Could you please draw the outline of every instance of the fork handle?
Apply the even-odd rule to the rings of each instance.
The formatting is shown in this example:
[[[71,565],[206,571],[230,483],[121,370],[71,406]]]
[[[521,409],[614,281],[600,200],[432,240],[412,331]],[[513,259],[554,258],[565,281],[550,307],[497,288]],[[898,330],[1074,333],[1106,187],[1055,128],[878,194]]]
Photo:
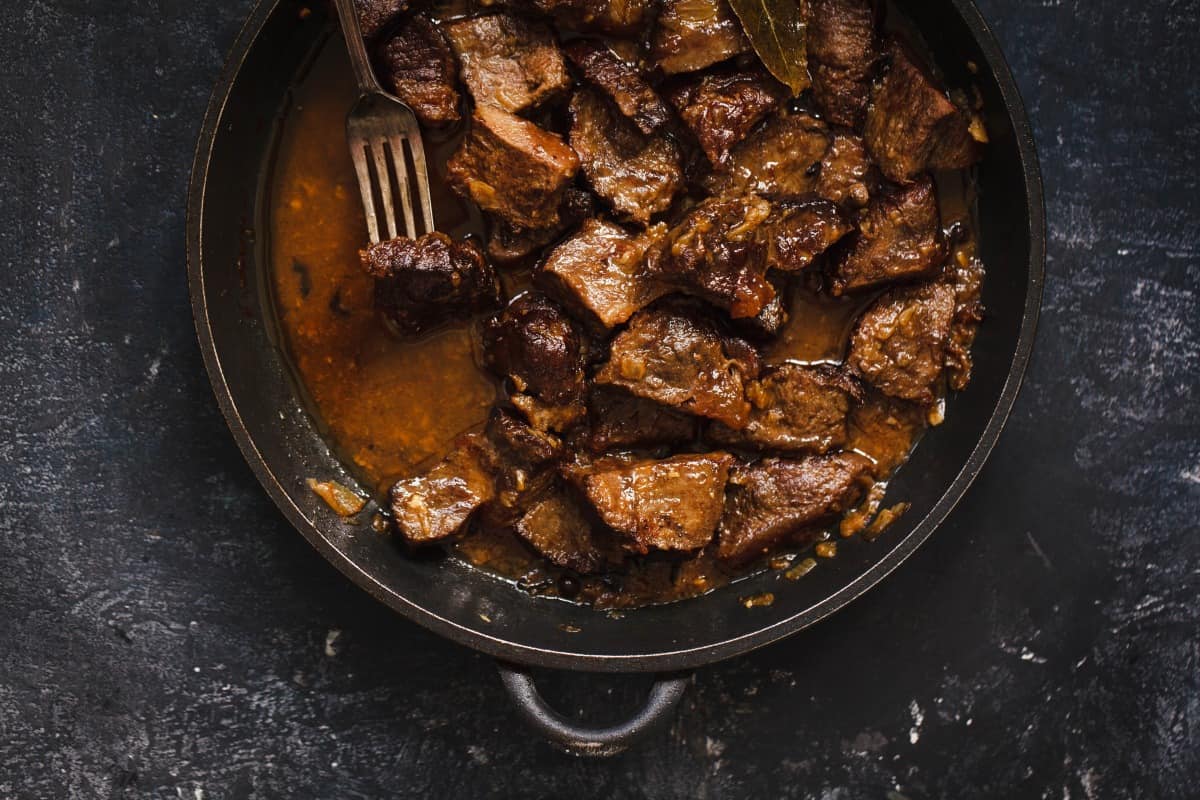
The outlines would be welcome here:
[[[352,66],[359,89],[363,93],[380,92],[381,88],[369,59],[364,41],[362,37],[358,16],[354,0],[336,0],[336,6],[343,33],[348,49]]]

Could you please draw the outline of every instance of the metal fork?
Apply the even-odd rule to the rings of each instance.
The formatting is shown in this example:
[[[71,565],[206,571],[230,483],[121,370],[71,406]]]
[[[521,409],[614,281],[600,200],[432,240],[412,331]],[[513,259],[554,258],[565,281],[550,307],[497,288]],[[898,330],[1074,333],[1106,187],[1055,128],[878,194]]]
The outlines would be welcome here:
[[[404,235],[414,239],[421,233],[415,223],[413,203],[405,145],[411,157],[412,175],[417,187],[417,197],[425,232],[433,232],[434,224],[427,166],[419,125],[413,111],[399,99],[383,91],[377,80],[362,38],[354,0],[336,0],[336,6],[360,93],[347,118],[347,138],[359,185],[371,243],[378,243],[381,239],[376,201],[381,205],[388,238],[400,235],[393,195],[391,165],[395,178],[395,193],[399,195],[405,226]]]

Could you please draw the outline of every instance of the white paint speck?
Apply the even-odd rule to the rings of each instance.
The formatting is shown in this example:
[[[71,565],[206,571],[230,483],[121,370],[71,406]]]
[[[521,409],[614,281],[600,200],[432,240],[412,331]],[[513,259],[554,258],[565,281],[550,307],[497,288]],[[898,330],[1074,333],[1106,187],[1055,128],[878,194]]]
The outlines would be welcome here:
[[[910,702],[909,709],[913,722],[909,732],[909,736],[910,744],[916,745],[920,738],[920,730],[925,718],[924,712],[915,699]]]
[[[1099,778],[1093,769],[1089,767],[1079,776],[1087,800],[1095,800],[1099,796],[1098,792],[1099,786]]]
[[[1032,651],[1027,647],[1022,647],[1020,655],[1021,660],[1028,662],[1039,664],[1044,664],[1048,661],[1046,658],[1038,655]]]
[[[77,294],[81,289],[81,282],[77,278],[72,281],[72,291]]]
[[[1189,470],[1185,470],[1180,473],[1180,477],[1185,481],[1196,484],[1200,484],[1200,465],[1198,465]]]

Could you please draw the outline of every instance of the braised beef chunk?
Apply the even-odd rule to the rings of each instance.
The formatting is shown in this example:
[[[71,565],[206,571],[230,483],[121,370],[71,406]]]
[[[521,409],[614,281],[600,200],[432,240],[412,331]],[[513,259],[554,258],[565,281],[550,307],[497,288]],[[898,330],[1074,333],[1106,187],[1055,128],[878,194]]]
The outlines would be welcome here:
[[[485,323],[482,333],[485,363],[496,374],[511,381],[513,389],[512,401],[538,429],[561,430],[584,414],[585,375],[581,336],[577,327],[561,309],[540,293],[525,293],[513,299],[503,311]]]
[[[856,128],[860,128],[865,120],[874,68],[878,55],[876,3],[871,0],[809,0],[806,8],[808,65],[812,77],[813,97],[818,108],[830,123]]]
[[[579,232],[556,247],[537,270],[536,278],[572,307],[586,311],[607,329],[625,322],[637,311],[667,293],[669,289],[653,280],[647,273],[644,266],[648,249],[657,247],[665,234],[666,226],[660,223],[635,236],[613,223],[597,218],[591,218],[585,221]]]
[[[507,14],[492,14],[458,20],[447,25],[445,31],[461,64],[462,78],[478,106],[494,106],[508,112],[514,113],[535,107],[556,94],[570,88],[571,80],[554,36],[546,26]]]
[[[410,544],[423,544],[438,541],[458,533],[474,512],[496,496],[489,467],[491,454],[487,440],[481,434],[469,434],[459,439],[447,457],[419,476],[397,482],[390,491],[389,500],[395,527]]]
[[[834,204],[825,200],[817,199],[798,203],[784,205],[777,209],[768,227],[768,265],[773,269],[789,272],[799,271],[807,267],[820,255],[855,228]]]
[[[841,129],[831,130],[821,121],[803,112],[771,118],[732,149],[726,160],[704,182],[712,194],[756,193],[774,200],[794,199],[813,194],[845,207],[857,208],[867,204],[871,189],[871,165],[862,141],[852,133]]]
[[[722,70],[684,82],[668,95],[670,100],[693,133],[713,165],[724,161],[731,147],[745,138],[754,126],[781,106],[787,93],[784,87],[763,71],[730,71]]]
[[[925,404],[932,404],[936,398],[935,390],[946,360],[947,341],[955,311],[955,290],[944,283],[928,283],[893,290],[883,295],[868,308],[859,321],[851,340],[848,364],[867,381],[888,395]]]
[[[725,60],[749,49],[749,44],[739,22],[725,0],[663,0],[652,42],[652,56],[664,73],[673,74],[696,71]]]
[[[940,232],[940,214],[934,184],[926,175],[916,183],[874,200],[859,225],[859,230],[834,266],[830,289],[835,295],[892,282],[926,277],[939,268],[945,259],[946,251]]]
[[[774,200],[806,195],[814,191],[822,170],[822,161],[831,143],[830,131],[822,122],[804,114],[775,116],[731,150],[728,159],[708,178],[707,187],[714,194],[757,194]]]
[[[668,233],[663,248],[651,267],[653,274],[664,282],[701,297],[727,310],[733,318],[755,317],[774,298],[774,289],[765,276],[767,265],[762,229],[772,215],[771,203],[759,197],[748,195],[739,197],[709,198],[696,207]]]
[[[686,443],[694,439],[697,432],[697,418],[672,408],[631,394],[623,389],[610,386],[596,386],[592,391],[590,401],[591,428],[588,443],[594,452]]]
[[[549,467],[564,456],[563,442],[552,434],[533,428],[515,414],[504,409],[493,409],[485,432],[490,448],[488,452],[488,467],[493,477],[496,497],[483,508],[484,521],[499,525],[511,524],[525,509],[531,501],[553,481],[556,473]]]
[[[751,465],[738,465],[731,474],[719,531],[718,557],[729,562],[744,563],[766,554],[777,545],[815,525],[847,510],[856,502],[862,491],[862,484],[871,472],[871,461],[853,452],[796,459],[768,458]]]
[[[965,389],[970,380],[973,367],[971,349],[984,313],[981,297],[984,269],[980,261],[963,253],[957,253],[952,263],[952,269],[947,277],[953,283],[956,299],[955,312],[947,345],[947,373],[949,386],[957,392]]]
[[[624,116],[634,123],[643,134],[651,134],[670,119],[670,112],[663,101],[635,67],[618,56],[607,44],[591,39],[580,39],[567,44],[564,49],[567,56],[587,81],[604,93]]]
[[[847,420],[852,400],[860,395],[861,389],[842,370],[828,365],[808,366],[787,364],[774,368],[747,386],[746,394],[752,405],[749,424],[739,432],[717,423],[710,426],[707,437],[720,444],[757,446],[770,450],[795,453],[805,452],[824,453],[844,445],[848,437]]]
[[[832,133],[831,143],[822,160],[814,190],[817,195],[846,208],[857,209],[866,206],[872,193],[872,185],[877,182],[878,176],[871,164],[862,140],[858,135],[836,128]]]
[[[774,291],[774,297],[753,317],[733,320],[735,330],[740,334],[755,340],[772,338],[781,333],[786,326],[789,319],[788,305],[784,300],[786,288],[779,276],[772,277],[768,275]]]
[[[631,123],[618,115],[611,104],[595,90],[581,90],[575,94],[570,105],[571,123],[570,142],[595,193],[610,204],[616,212],[640,224],[647,224],[652,216],[668,209],[674,196],[684,185],[679,149],[673,140],[662,135],[645,136]]]
[[[890,68],[874,91],[864,130],[864,137],[867,147],[884,174],[894,181],[907,183],[928,169],[955,169],[970,166],[981,156],[981,143],[987,139],[981,122],[951,100],[908,47],[896,39],[889,43]]]
[[[379,56],[381,79],[398,97],[411,107],[422,123],[437,125],[456,122],[460,119],[459,96],[456,88],[457,68],[455,58],[442,34],[429,18],[419,13],[407,17],[387,43],[380,49]]]
[[[552,434],[534,429],[510,411],[498,408],[493,410],[487,424],[486,435],[496,454],[498,463],[530,473],[563,456],[563,442]]]
[[[372,40],[403,12],[408,8],[409,4],[408,0],[355,0],[354,4],[358,14],[361,35],[366,40]]]
[[[483,210],[501,219],[517,231],[551,228],[560,224],[564,193],[579,168],[579,161],[573,150],[557,136],[524,119],[492,107],[478,106],[473,115],[471,129],[459,148],[447,162],[449,184],[462,196],[471,199]]]
[[[508,265],[528,257],[543,247],[555,241],[571,226],[582,220],[593,218],[596,213],[595,198],[587,191],[569,185],[564,191],[558,211],[558,222],[548,227],[528,229],[514,227],[503,219],[492,216],[487,251],[490,258],[499,264]]]
[[[696,551],[711,541],[722,512],[725,486],[734,458],[724,452],[696,455],[679,455],[663,460],[605,459],[574,469],[570,474],[604,522],[614,530],[627,537],[626,548],[643,554],[651,550]]]
[[[663,308],[640,312],[631,319],[628,327],[613,340],[609,358],[596,375],[596,383],[622,387],[634,394],[696,415],[718,420],[735,429],[741,429],[748,421],[751,408],[744,395],[744,383],[758,376],[758,356],[748,343],[722,334],[711,322],[694,312]]]
[[[595,573],[620,562],[622,557],[620,549],[611,534],[596,526],[569,490],[563,487],[553,487],[540,495],[514,526],[517,534],[545,558],[557,566],[583,574]]]
[[[464,318],[497,306],[500,298],[500,284],[493,269],[473,242],[453,240],[444,233],[433,231],[415,240],[401,237],[371,245],[359,254],[364,270],[375,279],[375,304],[397,331],[407,335],[417,335],[451,321]]]
[[[652,20],[652,12],[659,0],[480,0],[480,6],[499,5],[509,7],[527,13],[538,13],[551,16],[555,21],[570,28],[619,35],[640,33]]]

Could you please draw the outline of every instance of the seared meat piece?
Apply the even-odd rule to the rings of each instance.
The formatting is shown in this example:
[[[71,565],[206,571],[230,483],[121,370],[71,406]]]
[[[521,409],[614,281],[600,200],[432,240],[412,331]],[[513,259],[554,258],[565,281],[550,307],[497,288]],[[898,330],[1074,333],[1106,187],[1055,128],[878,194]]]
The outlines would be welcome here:
[[[628,121],[618,116],[605,98],[593,90],[581,90],[576,93],[570,104],[571,121],[570,144],[577,154],[587,178],[596,194],[612,205],[615,211],[641,224],[647,224],[652,216],[668,209],[674,196],[684,186],[680,152],[673,140],[661,134],[644,136]]]
[[[948,381],[951,388],[957,391],[965,389],[971,378],[972,366],[971,348],[984,313],[981,297],[984,269],[981,261],[964,254],[956,254],[952,270],[946,278],[953,281],[956,298],[955,313],[947,346],[947,365]]]
[[[864,137],[867,147],[885,175],[894,181],[907,183],[928,169],[955,169],[970,166],[981,156],[981,143],[987,139],[981,121],[953,102],[918,61],[914,53],[903,43],[893,39],[889,46],[891,68],[875,89],[864,129]]]
[[[712,323],[695,314],[672,309],[653,309],[636,314],[630,321],[628,328],[614,339],[608,360],[596,375],[595,383],[621,386],[636,395],[698,415],[718,420],[735,429],[741,429],[749,421],[750,407],[744,396],[744,383],[758,376],[758,356],[747,342],[721,334]]]
[[[722,512],[724,491],[733,457],[725,452],[696,455],[680,455],[664,460],[645,460],[605,459],[570,470],[569,477],[579,486],[605,523],[619,533],[629,537],[626,548],[639,554],[652,550],[694,551],[704,547],[712,538]]]
[[[590,404],[592,418],[589,445],[594,452],[685,443],[694,439],[697,432],[697,421],[695,417],[672,408],[631,394],[625,390],[609,386],[597,386],[592,390]]]
[[[873,171],[862,139],[855,134],[837,128],[832,133],[830,146],[822,158],[820,170],[814,190],[819,196],[844,207],[856,209],[867,205],[871,194],[871,185],[878,176]]]
[[[551,434],[533,429],[515,415],[503,409],[494,409],[488,421],[486,433],[501,462],[528,470],[535,469],[563,455],[562,441]]]
[[[926,176],[916,183],[874,200],[859,225],[859,230],[834,267],[830,291],[835,295],[897,281],[926,277],[942,265],[946,254],[940,231],[940,214],[934,185],[930,177]]]
[[[745,444],[776,451],[824,453],[844,445],[848,437],[847,420],[852,400],[861,395],[861,388],[840,369],[830,366],[805,366],[786,364],[773,369],[747,387],[746,394],[752,405],[749,424],[739,432],[717,423],[709,427],[708,436],[712,441],[727,445]]]
[[[877,27],[878,17],[873,0],[809,0],[806,8],[808,65],[812,78],[814,100],[818,108],[830,123],[860,129],[865,119],[871,88],[872,75],[878,55]]]
[[[462,77],[478,106],[493,106],[514,113],[535,107],[552,96],[569,88],[571,80],[553,34],[546,26],[506,14],[492,14],[458,20],[447,25],[445,31],[461,63]]]
[[[797,198],[814,193],[837,204],[853,208],[866,205],[870,192],[868,183],[871,166],[861,140],[849,132],[841,130],[832,131],[819,120],[801,112],[772,118],[731,150],[727,158],[705,182],[712,194],[755,193],[773,199]]]
[[[754,317],[774,298],[774,288],[766,279],[766,250],[761,230],[772,214],[772,205],[760,197],[748,195],[743,197],[709,198],[696,207],[668,233],[663,248],[650,266],[651,273],[664,282],[701,297],[727,310],[733,318]]]
[[[755,125],[779,107],[787,95],[787,89],[765,73],[757,71],[720,71],[683,83],[668,96],[684,121],[693,132],[712,164],[721,164],[732,146],[744,139]]]
[[[561,430],[584,414],[584,360],[580,333],[570,318],[556,305],[539,293],[527,293],[514,298],[505,310],[485,323],[483,331],[484,360],[488,367],[499,376],[510,380],[514,389],[512,400],[536,428]]]
[[[585,79],[603,92],[623,115],[634,123],[643,134],[649,135],[670,119],[670,112],[663,101],[635,67],[621,58],[606,44],[592,39],[578,39],[565,46],[564,50],[568,58],[578,69]]]
[[[471,515],[480,507],[496,496],[490,469],[491,447],[481,434],[469,434],[460,438],[447,457],[422,474],[396,483],[390,491],[389,500],[395,527],[410,544],[423,544],[438,541],[458,533]]]
[[[564,193],[579,168],[579,161],[573,150],[557,136],[524,119],[492,107],[478,106],[473,116],[470,132],[447,163],[447,174],[452,187],[462,196],[473,200],[481,209],[502,219],[516,230],[552,228],[560,223]]]
[[[822,170],[822,160],[830,146],[831,139],[829,129],[817,119],[804,114],[793,114],[774,117],[732,149],[727,160],[708,178],[707,187],[712,194],[758,194],[771,199],[797,197],[814,192]]]
[[[570,28],[586,31],[594,31],[618,35],[627,35],[641,32],[650,21],[651,13],[658,0],[478,0],[482,6],[501,5],[528,13],[532,12],[552,16],[556,22]]]
[[[861,495],[864,481],[871,473],[871,461],[853,452],[796,459],[767,458],[750,465],[740,465],[732,471],[719,530],[718,558],[729,562],[744,563],[766,554],[775,546],[810,527],[849,509]]]
[[[606,329],[625,322],[636,312],[668,292],[669,288],[658,283],[645,273],[644,263],[649,248],[656,247],[665,234],[666,226],[661,223],[650,228],[638,236],[633,236],[619,226],[598,218],[591,218],[585,221],[579,232],[556,247],[536,272],[537,279],[573,306],[586,310]]]
[[[935,387],[945,365],[947,341],[955,311],[955,289],[943,283],[928,283],[893,290],[885,294],[870,306],[859,321],[851,339],[848,364],[867,381],[888,395],[929,405],[936,400]]]
[[[773,269],[789,272],[802,270],[854,228],[833,203],[817,199],[778,208],[768,227],[768,266]]]
[[[460,119],[459,96],[456,88],[457,68],[454,56],[442,34],[433,22],[423,14],[413,14],[406,19],[392,37],[379,51],[379,64],[382,82],[403,101],[410,106],[422,122],[430,126],[456,122]]]
[[[408,0],[355,0],[355,5],[358,15],[361,34],[364,40],[372,40],[403,12],[408,8],[409,4]]]
[[[491,217],[491,223],[487,251],[490,258],[499,264],[508,265],[528,257],[541,248],[555,241],[572,225],[595,216],[596,212],[594,197],[587,191],[569,185],[563,192],[563,198],[558,210],[558,222],[551,227],[531,229],[516,228],[501,218]]]
[[[749,49],[749,43],[744,34],[741,25],[725,0],[664,0],[654,33],[652,45],[652,57],[667,75],[699,70],[729,58]]]
[[[516,524],[515,529],[520,537],[553,564],[583,574],[599,572],[608,566],[618,564],[623,556],[611,533],[601,529],[589,518],[571,492],[562,487],[554,487],[542,494]]]
[[[397,331],[407,335],[417,335],[452,320],[464,318],[496,306],[500,299],[500,284],[493,269],[473,242],[453,240],[444,233],[433,231],[415,240],[401,237],[371,245],[359,254],[364,270],[375,279],[375,304]]]
[[[498,526],[510,524],[525,510],[531,498],[546,488],[556,475],[549,467],[564,456],[562,440],[547,432],[536,430],[510,411],[494,408],[486,427],[486,436],[490,447],[487,466],[493,476],[496,498],[483,509],[486,521]]]
[[[733,320],[735,329],[741,334],[753,339],[764,339],[777,336],[785,327],[789,319],[789,313],[784,298],[786,287],[777,275],[775,279],[768,277],[775,295],[755,317]]]

